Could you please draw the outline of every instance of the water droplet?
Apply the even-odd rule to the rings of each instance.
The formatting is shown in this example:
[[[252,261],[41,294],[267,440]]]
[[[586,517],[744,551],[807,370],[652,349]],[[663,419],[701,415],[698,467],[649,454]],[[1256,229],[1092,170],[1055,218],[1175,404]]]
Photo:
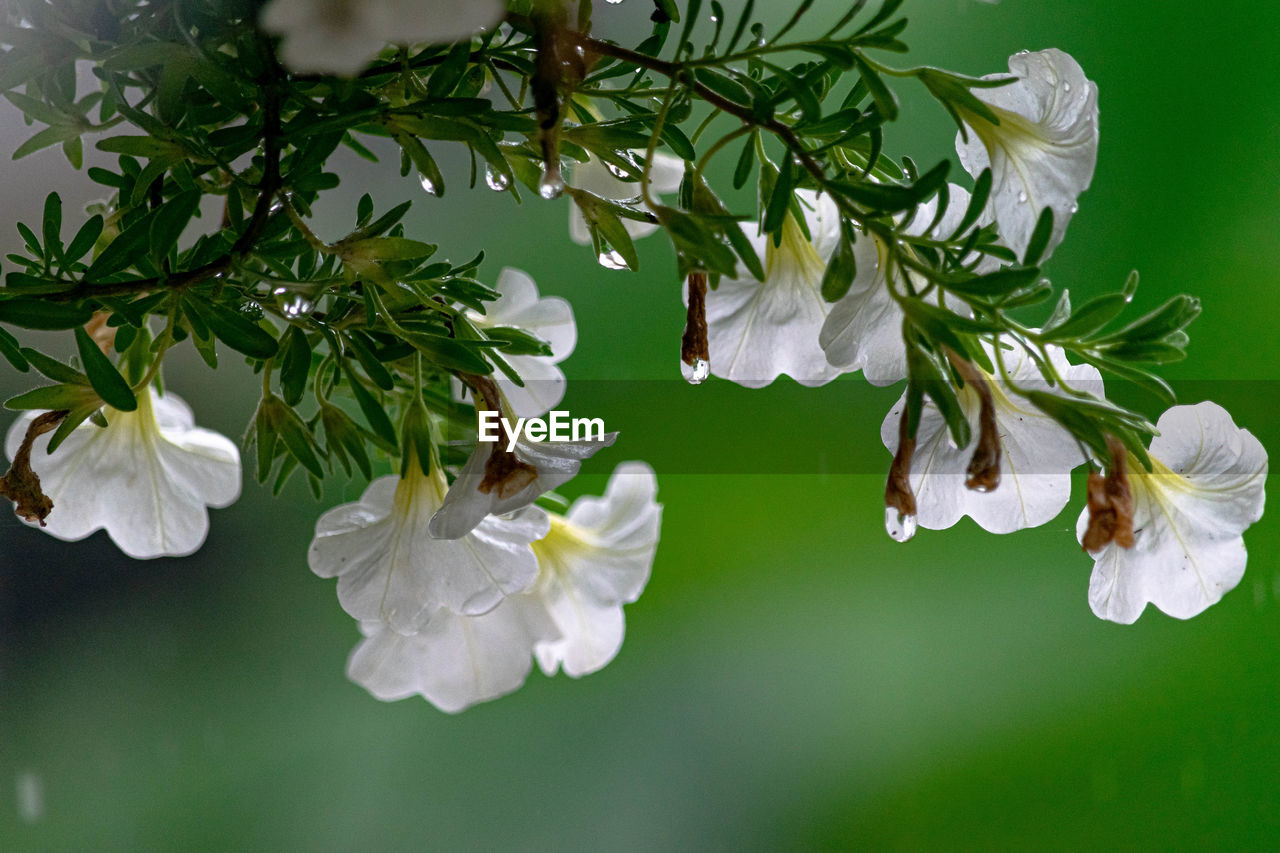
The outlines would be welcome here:
[[[271,291],[272,295],[282,295],[288,292],[288,288],[282,285],[274,287]]]
[[[1078,210],[1078,204],[1074,203],[1073,203],[1070,208],[1070,212],[1073,214],[1077,212]]]
[[[681,361],[681,368],[682,374],[687,382],[692,385],[698,385],[703,383],[710,375],[710,366],[708,361],[704,359],[696,359],[693,365],[688,365]]]
[[[633,177],[634,173],[641,171],[640,164],[632,158],[626,156],[625,159],[631,169],[624,168],[611,162],[605,163],[606,167],[613,176],[622,180],[626,180]]]
[[[1030,51],[1026,49],[1021,50],[1017,51],[1015,55],[1021,56],[1023,55],[1027,55]]]
[[[900,542],[905,542],[909,540],[915,535],[917,528],[917,517],[913,515],[903,515],[894,507],[886,507],[885,514],[885,523],[886,531],[893,540]]]
[[[1026,203],[1028,200],[1028,195],[1025,191],[1021,191],[1018,196],[1018,203]]]
[[[439,189],[435,184],[426,174],[420,174],[420,184],[423,190],[432,195],[438,197],[442,194]]]
[[[311,312],[315,306],[311,301],[300,295],[296,295],[286,303],[282,308],[283,312],[287,317],[296,318]]]
[[[277,200],[270,205],[269,210],[269,214],[274,215],[279,213],[284,210],[284,206],[282,202]]]
[[[608,251],[602,252],[598,255],[598,263],[603,267],[614,270],[621,270],[630,269],[622,255],[615,249],[609,249]]]
[[[1071,90],[1071,84],[1068,82],[1063,82],[1063,91],[1069,93]]]
[[[982,482],[977,482],[969,489],[972,491],[983,493],[994,491],[994,487]]]
[[[558,173],[545,172],[539,185],[539,193],[541,197],[548,200],[557,198],[561,196],[565,188],[564,182],[562,178]]]
[[[507,175],[490,167],[486,167],[486,182],[489,188],[496,191],[505,191],[509,186],[509,179]]]
[[[605,1],[612,5],[616,5],[620,4],[623,0],[607,0]]]
[[[709,19],[711,23],[717,23],[719,22],[719,18],[718,16],[713,14],[714,15],[709,16]]]

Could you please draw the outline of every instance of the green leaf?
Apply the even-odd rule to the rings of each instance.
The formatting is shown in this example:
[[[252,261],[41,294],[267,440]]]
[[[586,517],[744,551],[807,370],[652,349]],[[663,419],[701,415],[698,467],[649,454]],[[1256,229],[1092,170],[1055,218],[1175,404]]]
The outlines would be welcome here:
[[[492,369],[488,362],[473,350],[448,337],[419,333],[411,333],[403,337],[405,341],[428,358],[433,363],[448,370],[485,375],[491,373]]]
[[[746,141],[737,161],[733,175],[732,184],[735,189],[741,189],[749,179],[755,162],[755,151],[757,132],[753,132],[747,135]]]
[[[391,374],[365,342],[359,334],[348,332],[344,335],[344,340],[370,379],[380,388],[389,391],[394,388],[394,380]]]
[[[43,214],[43,234],[46,251],[63,260],[63,250],[60,236],[62,220],[62,202],[60,196],[54,191],[46,197]]]
[[[397,437],[395,428],[385,410],[372,393],[367,390],[350,368],[348,363],[344,361],[343,367],[353,394],[362,412],[376,435],[392,448],[397,447]]]
[[[30,365],[27,359],[23,356],[19,342],[11,333],[0,327],[0,354],[17,370],[24,373],[30,371]]]
[[[98,399],[96,394],[88,387],[76,383],[40,387],[15,396],[5,401],[4,407],[11,410],[68,410],[84,406]]]
[[[1088,301],[1075,310],[1067,320],[1054,327],[1044,329],[1042,335],[1046,340],[1063,341],[1085,337],[1110,323],[1124,308],[1130,301],[1129,297],[1121,293],[1104,294]]]
[[[1033,267],[1037,265],[1048,247],[1048,243],[1052,234],[1054,219],[1052,209],[1046,206],[1042,211],[1038,219],[1029,242],[1022,264],[1027,267]]]
[[[898,103],[895,95],[886,85],[876,70],[855,50],[852,56],[860,75],[879,111],[888,120],[894,120],[898,114]]]
[[[103,352],[83,328],[79,327],[75,331],[75,337],[80,358],[93,389],[110,406],[121,411],[133,411],[137,409],[137,401],[131,388],[112,362]]]
[[[788,155],[784,160],[775,182],[766,207],[763,224],[763,232],[773,234],[781,229],[792,200],[796,177],[794,163]]]
[[[829,262],[821,283],[821,294],[825,301],[833,303],[845,296],[850,288],[856,275],[856,262],[854,253],[852,236],[849,227],[842,225],[839,245]]]
[[[165,258],[176,243],[192,217],[196,213],[202,194],[198,189],[181,193],[166,202],[158,208],[152,220],[150,231],[150,251],[156,258]]]
[[[63,363],[32,348],[26,347],[21,349],[21,353],[30,364],[35,367],[37,371],[56,382],[70,384],[89,385],[89,380],[83,373]]]
[[[84,223],[68,245],[64,253],[66,262],[71,263],[79,260],[92,250],[103,230],[104,222],[102,215],[95,214]]]
[[[216,336],[233,349],[253,358],[264,359],[274,356],[279,348],[278,341],[258,324],[242,314],[219,304],[204,301],[188,293],[183,300],[184,310],[195,313]]]
[[[38,330],[61,330],[84,325],[92,316],[92,309],[88,307],[58,303],[46,302],[38,299],[16,298],[0,300],[0,321],[24,328]]]
[[[270,424],[291,455],[314,476],[323,479],[325,472],[315,452],[315,439],[295,411],[278,398],[271,396],[268,401],[268,412]]]
[[[283,400],[288,405],[295,406],[302,401],[310,371],[312,351],[304,332],[296,326],[291,326],[281,340],[280,349],[282,353],[279,382]]]
[[[86,282],[96,282],[114,273],[132,266],[146,254],[150,240],[151,228],[156,211],[152,211],[139,219],[118,235],[112,241],[90,265],[84,276]]]

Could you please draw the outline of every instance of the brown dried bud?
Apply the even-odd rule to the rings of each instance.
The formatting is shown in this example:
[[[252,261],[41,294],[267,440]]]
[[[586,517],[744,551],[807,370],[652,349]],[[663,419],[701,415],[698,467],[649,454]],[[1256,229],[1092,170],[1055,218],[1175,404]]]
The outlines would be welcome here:
[[[1134,508],[1131,488],[1127,477],[1124,446],[1112,436],[1107,436],[1107,442],[1111,457],[1111,466],[1105,476],[1097,472],[1090,472],[1087,484],[1087,505],[1090,520],[1081,544],[1086,551],[1097,551],[1113,541],[1122,548],[1130,548],[1134,545],[1133,514]]]
[[[15,503],[15,514],[27,521],[38,521],[41,526],[45,526],[44,520],[53,509],[53,501],[42,491],[39,478],[30,465],[30,457],[34,441],[38,436],[54,430],[69,413],[65,410],[44,412],[35,418],[29,427],[23,441],[15,455],[10,469],[0,480],[0,494]]]
[[[917,505],[909,479],[910,469],[916,446],[916,439],[908,433],[909,406],[904,406],[899,425],[899,443],[890,467],[885,492],[885,507],[896,509],[903,517],[914,516],[917,512]]]
[[[978,396],[980,401],[979,424],[979,437],[967,471],[966,488],[985,493],[995,490],[1000,482],[1000,463],[1002,451],[993,397],[989,383],[990,379],[974,365],[949,349],[945,353],[965,382]]]
[[[709,363],[709,352],[708,331],[705,313],[705,304],[707,289],[707,276],[705,272],[691,272],[688,277],[688,303],[685,328],[683,333],[681,347],[681,359],[686,365],[695,366],[699,360]]]
[[[519,492],[535,480],[538,475],[536,468],[518,458],[505,448],[509,442],[509,435],[500,418],[498,424],[498,438],[485,464],[485,474],[477,489],[486,495],[496,490],[499,498],[506,498]],[[472,388],[478,404],[481,400],[488,411],[502,412],[502,396],[496,384],[490,377],[470,374],[460,374],[460,378]]]

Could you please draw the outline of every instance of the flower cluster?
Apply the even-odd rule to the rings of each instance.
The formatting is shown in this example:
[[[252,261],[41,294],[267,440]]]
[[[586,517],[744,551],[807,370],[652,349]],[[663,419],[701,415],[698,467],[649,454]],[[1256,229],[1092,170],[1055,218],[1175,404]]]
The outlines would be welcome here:
[[[320,498],[331,475],[361,475],[363,497],[322,514],[307,558],[365,635],[350,657],[348,675],[384,700],[417,693],[449,712],[517,689],[534,666],[579,677],[609,663],[623,642],[623,607],[641,595],[655,555],[661,513],[653,470],[640,461],[618,464],[603,496],[578,498],[562,516],[557,490],[619,435],[538,441],[519,426],[561,404],[578,331],[571,306],[510,267],[489,283],[477,258],[457,264],[406,232],[408,201],[383,212],[364,194],[347,235],[328,243],[311,225],[340,176],[326,169],[340,147],[376,161],[386,146],[434,204],[447,190],[441,148],[466,148],[473,187],[569,203],[569,237],[609,270],[639,270],[635,240],[659,232],[670,239],[687,314],[680,361],[690,383],[713,376],[758,389],[784,376],[810,387],[858,372],[872,385],[906,384],[880,431],[892,458],[885,495],[887,531],[899,540],[969,518],[995,534],[1048,523],[1070,503],[1072,471],[1090,466],[1078,540],[1095,561],[1088,599],[1099,617],[1131,623],[1148,603],[1184,619],[1203,610],[1239,582],[1246,561],[1242,533],[1262,515],[1267,457],[1259,442],[1213,402],[1183,407],[1150,367],[1183,357],[1199,302],[1184,295],[1117,329],[1137,282],[1074,307],[1065,288],[1042,324],[1017,319],[1056,293],[1042,274],[1095,174],[1098,144],[1098,90],[1071,56],[1055,49],[1014,54],[1007,73],[973,78],[932,67],[892,68],[875,57],[905,53],[897,1],[854,5],[822,38],[786,38],[817,4],[806,3],[772,36],[746,5],[733,24],[670,0],[657,3],[649,35],[633,49],[593,35],[593,4],[488,0],[282,0],[245,4],[192,0],[175,13],[162,4],[122,0],[88,21],[53,3],[0,7],[3,95],[40,128],[13,156],[55,145],[80,169],[86,132],[133,127],[95,142],[119,164],[88,170],[111,193],[64,242],[62,199],[50,193],[39,229],[18,225],[24,245],[0,290],[0,325],[74,333],[78,358],[66,364],[0,329],[0,357],[53,381],[5,401],[24,414],[7,435],[11,467],[0,486],[22,517],[65,540],[103,529],[129,556],[189,555],[206,539],[209,507],[226,507],[240,495],[240,447],[204,428],[158,378],[166,352],[186,341],[215,369],[223,346],[248,359],[261,395],[243,445],[258,480],[278,492],[296,475]],[[956,158],[972,182],[955,183],[946,159],[928,170],[886,154],[886,128],[902,107],[889,82],[917,80],[957,123]],[[1103,373],[1144,382],[1171,404],[1157,424],[1105,397]],[[734,190],[755,186],[756,206],[745,214],[712,187],[710,161],[735,148]],[[213,231],[189,240],[211,196],[224,211]],[[92,63],[100,88],[78,97],[78,62]]]

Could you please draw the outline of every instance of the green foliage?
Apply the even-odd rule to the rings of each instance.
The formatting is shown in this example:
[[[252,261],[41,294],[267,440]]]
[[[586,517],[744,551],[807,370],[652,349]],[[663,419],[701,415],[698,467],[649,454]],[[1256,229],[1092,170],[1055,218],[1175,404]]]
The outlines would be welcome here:
[[[745,230],[756,225],[777,242],[789,217],[806,229],[796,190],[828,193],[842,216],[839,240],[821,284],[824,299],[842,299],[857,274],[853,246],[868,239],[884,247],[891,293],[903,309],[911,394],[935,400],[960,444],[968,435],[947,350],[992,368],[979,341],[1016,340],[1031,350],[1052,382],[1048,345],[1169,396],[1149,367],[1182,358],[1199,302],[1183,296],[1110,332],[1132,297],[1132,284],[1073,309],[1065,291],[1038,330],[1010,313],[1048,301],[1054,291],[1039,269],[1054,227],[1046,209],[1021,260],[1000,245],[996,227],[983,221],[993,177],[983,172],[953,234],[921,238],[905,230],[923,204],[934,202],[939,222],[949,205],[947,160],[924,170],[886,154],[886,139],[903,105],[892,83],[916,79],[964,129],[966,115],[999,121],[971,90],[1005,85],[929,67],[893,69],[881,57],[905,51],[900,0],[850,4],[823,36],[798,38],[819,5],[807,1],[772,35],[755,20],[751,1],[734,20],[716,1],[709,33],[698,0],[658,2],[651,31],[632,49],[590,37],[591,3],[577,4],[576,29],[554,25],[530,3],[514,3],[503,28],[464,43],[391,49],[353,79],[287,73],[254,22],[254,4],[213,0],[158,5],[126,0],[107,17],[75,15],[73,5],[16,0],[0,14],[0,91],[35,127],[15,158],[58,143],[77,169],[87,134],[117,161],[113,168],[92,167],[87,176],[112,192],[106,208],[82,217],[49,195],[40,229],[19,225],[26,252],[12,256],[0,297],[0,324],[22,330],[74,330],[83,373],[30,349],[0,326],[0,354],[19,371],[34,367],[60,384],[12,399],[9,405],[129,409],[167,350],[188,341],[212,368],[229,347],[262,375],[264,393],[248,437],[257,447],[257,477],[280,488],[294,470],[306,471],[314,488],[335,466],[370,476],[370,452],[431,454],[433,429],[464,435],[473,427],[465,410],[451,403],[450,381],[460,374],[517,376],[505,357],[549,354],[546,344],[520,328],[482,328],[473,321],[498,296],[478,271],[484,256],[459,264],[437,258],[437,247],[404,232],[408,202],[380,213],[366,194],[347,236],[327,244],[307,224],[342,179],[325,166],[341,147],[375,160],[378,139],[395,144],[402,169],[438,197],[460,186],[436,161],[442,150],[462,150],[471,161],[470,179],[522,201],[520,185],[544,195],[544,167],[599,161],[635,192],[621,200],[569,186],[599,262],[636,271],[641,263],[627,223],[657,223],[675,250],[677,273],[764,279],[766,271]],[[1138,450],[1151,425],[1134,413],[1084,394],[1033,400],[1094,449],[1110,431]],[[724,150],[733,151],[732,190],[757,187],[757,209],[743,211],[708,179],[708,165]],[[649,177],[659,153],[686,161],[685,181],[675,204],[657,199]],[[115,330],[120,367],[79,328],[97,313]],[[537,55],[540,43],[581,58],[543,81]],[[77,62],[93,65],[96,85],[83,93],[75,71]],[[549,88],[560,100],[552,117],[533,95]],[[219,221],[200,216],[217,204]]]

